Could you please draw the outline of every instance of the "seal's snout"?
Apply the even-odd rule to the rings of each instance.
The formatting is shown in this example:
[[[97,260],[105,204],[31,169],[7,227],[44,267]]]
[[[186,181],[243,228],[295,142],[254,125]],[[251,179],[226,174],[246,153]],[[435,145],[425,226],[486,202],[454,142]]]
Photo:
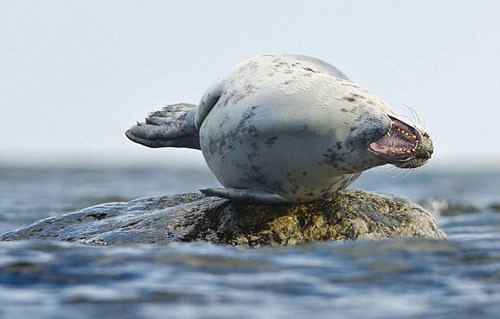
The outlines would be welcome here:
[[[413,162],[415,162],[414,167],[420,166],[427,162],[431,157],[433,153],[434,147],[433,149],[433,144],[429,134],[422,129],[419,129],[420,137],[420,144],[415,153]],[[401,166],[399,167],[406,168],[405,166]]]
[[[391,127],[387,133],[383,137],[369,145],[370,151],[385,159],[390,163],[401,168],[415,168],[420,166],[429,160],[433,152],[433,146],[429,134],[422,129],[411,126],[395,118],[391,117]]]
[[[388,132],[383,137],[369,145],[370,149],[377,154],[399,160],[405,160],[415,155],[415,153],[420,141],[419,135],[416,129],[394,118],[391,117],[391,126]]]

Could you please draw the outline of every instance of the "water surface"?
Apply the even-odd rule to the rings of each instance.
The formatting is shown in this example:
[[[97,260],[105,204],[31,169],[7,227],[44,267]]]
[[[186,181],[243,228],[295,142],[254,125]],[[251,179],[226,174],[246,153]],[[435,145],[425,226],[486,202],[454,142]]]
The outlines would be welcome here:
[[[325,242],[295,247],[251,249],[202,243],[176,244],[167,246],[135,245],[116,247],[97,247],[71,243],[47,241],[0,242],[0,318],[305,318],[496,318],[500,311],[500,215],[493,204],[500,203],[500,173],[454,172],[421,170],[404,177],[395,178],[387,171],[377,171],[365,174],[351,188],[399,194],[419,202],[438,203],[432,207],[440,208],[445,203],[460,203],[472,208],[456,212],[443,210],[447,216],[437,216],[438,222],[449,237],[448,241],[405,239],[364,242]],[[24,226],[38,219],[62,214],[103,202],[129,200],[134,198],[194,191],[217,184],[207,169],[100,168],[24,168],[2,167],[0,171],[0,233]]]

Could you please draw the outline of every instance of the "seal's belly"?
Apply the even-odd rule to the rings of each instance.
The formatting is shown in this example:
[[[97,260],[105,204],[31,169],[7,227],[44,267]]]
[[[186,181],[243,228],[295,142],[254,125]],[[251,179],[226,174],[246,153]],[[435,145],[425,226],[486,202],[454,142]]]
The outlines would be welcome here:
[[[314,101],[305,101],[303,96],[285,96],[280,93],[264,91],[232,104],[218,103],[204,121],[200,129],[200,143],[203,154],[209,166],[224,187],[228,188],[259,189],[278,194],[285,198],[295,201],[300,200],[309,200],[342,188],[352,180],[351,172],[347,172],[342,164],[346,159],[341,149],[348,133],[342,125],[342,120],[335,126],[337,110],[314,107]],[[312,105],[306,109],[303,105]]]

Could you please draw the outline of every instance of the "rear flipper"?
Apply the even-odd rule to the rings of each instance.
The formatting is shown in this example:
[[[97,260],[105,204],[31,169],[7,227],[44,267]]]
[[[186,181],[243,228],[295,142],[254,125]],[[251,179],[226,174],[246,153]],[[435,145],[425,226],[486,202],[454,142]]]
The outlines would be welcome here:
[[[160,110],[149,114],[144,123],[138,123],[126,132],[126,136],[131,140],[146,146],[155,148],[162,147],[183,147],[187,148],[200,149],[198,130],[195,126],[195,113],[198,106],[186,103],[178,103],[180,104],[169,105]]]
[[[252,203],[271,204],[275,204],[284,203],[287,201],[280,196],[276,194],[260,190],[246,189],[224,188],[209,188],[207,189],[200,189],[200,192],[207,196],[215,196],[232,200],[238,202]]]

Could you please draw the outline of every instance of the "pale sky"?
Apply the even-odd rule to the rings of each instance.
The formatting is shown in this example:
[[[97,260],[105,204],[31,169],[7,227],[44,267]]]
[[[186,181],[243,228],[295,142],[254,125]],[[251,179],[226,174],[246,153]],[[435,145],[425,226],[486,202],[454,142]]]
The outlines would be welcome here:
[[[174,149],[150,149],[126,140],[123,132],[147,114],[165,105],[180,102],[197,103],[207,87],[232,66],[252,56],[271,52],[304,54],[322,59],[336,66],[352,80],[378,95],[398,113],[409,115],[403,104],[414,108],[433,137],[435,148],[433,163],[471,163],[500,161],[500,148],[496,140],[500,134],[500,1],[185,1],[38,1],[0,0],[0,163],[38,163],[46,165],[61,163],[128,163],[170,165],[174,163],[192,163],[203,165],[202,155],[198,151]]]

